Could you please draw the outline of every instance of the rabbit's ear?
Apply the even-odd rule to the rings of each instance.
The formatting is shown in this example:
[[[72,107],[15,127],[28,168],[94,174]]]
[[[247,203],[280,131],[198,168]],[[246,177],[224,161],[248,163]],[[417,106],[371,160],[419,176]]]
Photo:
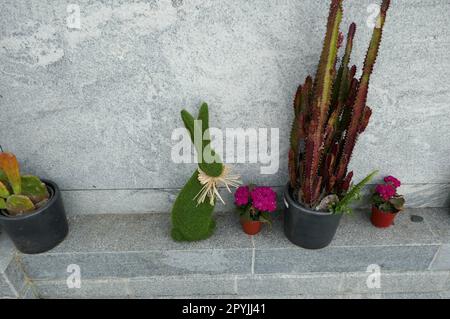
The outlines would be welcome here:
[[[204,133],[209,127],[209,114],[208,107],[207,103],[203,103],[200,108],[199,112],[198,119],[202,121],[202,132],[204,135]]]
[[[188,111],[184,110],[181,111],[181,116],[184,124],[187,130],[188,130],[191,137],[191,140],[194,141],[194,118]]]

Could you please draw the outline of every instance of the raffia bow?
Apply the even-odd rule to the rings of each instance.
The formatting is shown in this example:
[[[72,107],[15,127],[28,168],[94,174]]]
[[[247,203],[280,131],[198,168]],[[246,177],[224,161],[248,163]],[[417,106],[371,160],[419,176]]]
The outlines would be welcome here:
[[[198,205],[203,204],[207,197],[209,197],[209,202],[213,207],[215,200],[216,196],[224,205],[225,203],[219,193],[218,188],[219,184],[223,184],[227,189],[231,193],[230,187],[238,187],[241,183],[240,179],[240,175],[231,175],[231,168],[225,164],[221,175],[214,177],[208,175],[198,167],[199,174],[198,179],[203,186],[199,193],[194,197],[194,200],[197,200]]]

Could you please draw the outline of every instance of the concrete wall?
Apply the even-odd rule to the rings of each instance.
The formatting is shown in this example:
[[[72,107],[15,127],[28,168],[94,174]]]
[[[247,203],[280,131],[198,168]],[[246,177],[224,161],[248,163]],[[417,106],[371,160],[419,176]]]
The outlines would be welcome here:
[[[56,180],[64,191],[67,207],[71,213],[120,212],[169,210],[178,190],[193,171],[195,165],[175,164],[170,159],[172,130],[183,125],[178,114],[182,107],[195,111],[202,100],[209,101],[212,125],[218,127],[280,127],[280,168],[277,174],[264,176],[259,174],[260,165],[235,165],[245,180],[276,186],[284,185],[287,178],[286,160],[287,136],[292,118],[291,103],[296,87],[309,74],[314,73],[321,49],[329,1],[305,0],[171,0],[107,0],[53,1],[1,0],[0,5],[0,69],[1,145],[6,149],[15,152],[22,162],[23,170]],[[383,174],[394,174],[404,182],[403,192],[407,194],[410,206],[448,206],[450,189],[450,111],[450,25],[448,21],[449,0],[395,0],[390,11],[378,63],[373,78],[369,101],[375,113],[368,130],[359,141],[352,163],[357,180],[376,168]],[[353,20],[359,25],[352,62],[361,66],[371,33],[366,22],[370,15],[366,8],[376,0],[345,0],[344,28]],[[81,10],[81,30],[68,28],[67,4],[78,4]]]

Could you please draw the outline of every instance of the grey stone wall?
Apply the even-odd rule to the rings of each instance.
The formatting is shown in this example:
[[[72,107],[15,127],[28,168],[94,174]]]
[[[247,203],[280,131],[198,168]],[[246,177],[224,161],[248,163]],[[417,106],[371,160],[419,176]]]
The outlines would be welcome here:
[[[195,110],[203,100],[210,103],[211,123],[215,127],[280,128],[280,169],[276,175],[259,175],[260,164],[235,165],[245,180],[273,186],[282,186],[287,179],[286,158],[288,132],[292,116],[291,103],[296,87],[309,74],[314,73],[319,57],[325,26],[329,1],[305,0],[171,0],[90,0],[54,1],[1,0],[0,5],[0,86],[1,128],[0,143],[5,149],[15,152],[22,162],[23,170],[55,180],[63,188],[68,210],[73,213],[168,211],[178,189],[190,175],[196,165],[176,164],[170,160],[172,130],[182,125],[179,115],[180,108]],[[450,118],[449,114],[450,94],[450,26],[448,19],[450,0],[395,0],[392,5],[369,97],[369,104],[375,110],[372,122],[357,146],[351,165],[358,179],[377,168],[383,174],[395,174],[406,184],[401,191],[407,194],[410,206],[448,206],[450,186]],[[345,0],[344,28],[353,20],[359,25],[352,62],[361,66],[371,33],[366,22],[370,15],[366,8],[376,0]],[[69,3],[80,6],[80,29],[68,28],[67,19],[73,15],[66,10]]]

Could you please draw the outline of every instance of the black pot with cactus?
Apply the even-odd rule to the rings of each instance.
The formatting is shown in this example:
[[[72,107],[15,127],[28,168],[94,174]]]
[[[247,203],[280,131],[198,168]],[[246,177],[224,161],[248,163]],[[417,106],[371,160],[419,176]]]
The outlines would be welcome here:
[[[0,225],[4,232],[8,234],[18,250],[23,253],[30,254],[43,253],[53,248],[63,241],[67,235],[68,231],[68,225],[66,215],[59,188],[54,182],[47,180],[40,180],[37,176],[25,175],[21,176],[17,159],[13,154],[5,152],[0,152]]]
[[[331,0],[327,29],[322,52],[315,79],[307,77],[305,83],[299,87],[294,102],[295,117],[291,133],[289,157],[289,184],[285,192],[286,207],[285,214],[285,234],[293,243],[306,248],[322,248],[330,243],[339,224],[340,217],[334,215],[348,212],[350,201],[358,198],[358,193],[363,184],[368,182],[373,175],[369,176],[356,186],[351,187],[353,173],[348,168],[355,145],[360,134],[364,132],[369,122],[373,110],[366,105],[370,79],[378,53],[390,0],[383,0],[377,22],[373,32],[360,79],[356,79],[356,66],[349,66],[356,28],[354,22],[350,25],[344,54],[341,60],[340,67],[336,69],[338,50],[345,39],[339,29],[343,14],[343,0]]]

